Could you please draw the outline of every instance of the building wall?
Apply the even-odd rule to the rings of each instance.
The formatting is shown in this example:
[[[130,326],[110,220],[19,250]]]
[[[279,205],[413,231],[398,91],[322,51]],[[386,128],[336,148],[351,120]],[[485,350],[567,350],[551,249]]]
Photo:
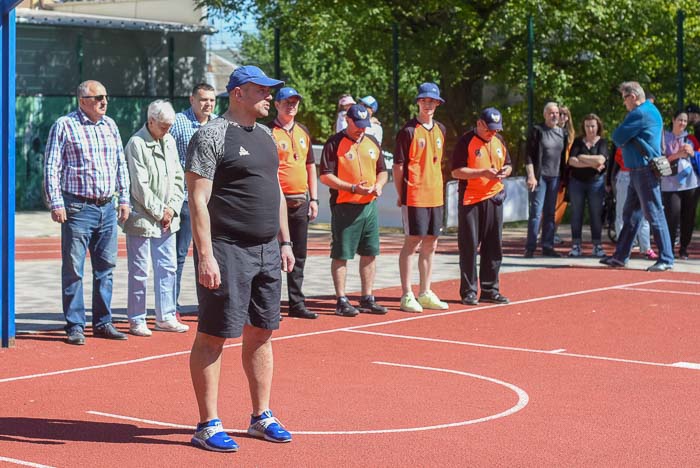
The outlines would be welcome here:
[[[86,79],[95,79],[103,82],[110,94],[126,96],[167,96],[169,92],[168,47],[167,40],[174,37],[175,59],[175,96],[187,96],[194,84],[204,80],[206,68],[206,49],[202,35],[190,33],[170,33],[166,35],[158,32],[28,25],[19,24],[17,28],[17,69],[16,92],[21,95],[59,95],[74,94],[77,84]],[[82,50],[82,74],[79,65],[79,50]]]

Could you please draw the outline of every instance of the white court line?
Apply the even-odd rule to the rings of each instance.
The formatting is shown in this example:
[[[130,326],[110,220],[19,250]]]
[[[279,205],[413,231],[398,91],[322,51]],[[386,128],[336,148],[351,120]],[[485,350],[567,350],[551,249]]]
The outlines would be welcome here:
[[[514,392],[518,397],[517,403],[509,409],[496,414],[475,419],[434,425],[403,428],[363,430],[305,431],[290,431],[295,435],[351,435],[396,433],[415,432],[433,430],[477,424],[509,416],[523,409],[529,403],[529,396],[524,390],[512,384],[486,376],[449,369],[376,361],[373,364],[454,374],[486,381],[505,387]],[[184,425],[144,419],[95,411],[87,411],[88,414],[129,421],[149,424],[159,426],[195,430],[194,426]],[[224,429],[228,432],[238,434],[247,434],[245,429]]]
[[[651,280],[593,289],[577,291],[517,301],[513,301],[508,304],[495,304],[484,306],[471,307],[445,312],[426,315],[415,315],[410,317],[354,326],[337,328],[319,331],[276,337],[271,341],[280,341],[332,333],[394,324],[418,320],[422,320],[480,311],[497,308],[508,308],[512,306],[532,303],[534,302],[551,300],[624,288],[652,284],[667,281],[660,279]],[[117,366],[127,365],[189,354],[190,350],[152,356],[131,360],[120,361],[99,365],[76,368],[0,379],[0,384],[16,381],[67,374]],[[239,347],[241,342],[223,346],[224,348]]]
[[[673,367],[685,368],[690,369],[700,370],[700,363],[682,362],[677,362],[670,365]]]
[[[50,466],[34,463],[21,460],[5,457],[0,456],[0,462],[6,462],[24,466],[26,466],[38,468],[54,468]]]
[[[389,337],[419,341],[442,343],[473,347],[504,350],[530,353],[537,354],[545,354],[606,361],[661,367],[676,367],[697,368],[692,366],[696,366],[700,371],[700,364],[688,363],[682,363],[690,365],[681,367],[680,363],[673,364],[643,361],[601,356],[560,352],[562,353],[553,353],[552,351],[486,344],[482,343],[466,342],[451,340],[421,337],[359,330],[346,330],[347,332],[385,337]]]
[[[567,350],[562,348],[560,349],[550,350],[549,353],[555,354],[559,353],[562,353],[566,351]]]
[[[685,295],[700,296],[700,292],[677,291],[660,289],[638,288],[629,287],[627,288],[623,288],[623,290],[628,291],[652,292],[656,293],[671,294]]]

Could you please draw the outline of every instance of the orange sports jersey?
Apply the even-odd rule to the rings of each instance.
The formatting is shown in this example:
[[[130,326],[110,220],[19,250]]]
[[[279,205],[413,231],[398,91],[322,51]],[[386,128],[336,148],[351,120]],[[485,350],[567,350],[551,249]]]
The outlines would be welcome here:
[[[357,142],[351,139],[343,132],[339,132],[328,139],[323,149],[320,166],[321,174],[333,174],[341,180],[348,183],[355,184],[365,181],[367,185],[374,185],[377,179],[377,175],[386,170],[384,159],[376,139],[369,135],[365,135]],[[339,191],[331,189],[330,205],[346,203],[355,204],[366,204],[371,202],[377,197],[373,194],[364,195],[343,190]]]
[[[435,207],[444,205],[442,163],[445,140],[445,126],[435,120],[431,130],[427,128],[414,118],[405,125],[397,135],[396,149],[394,157],[394,164],[403,164],[403,181],[401,199],[403,205],[415,207]]]
[[[452,170],[465,167],[476,169],[493,168],[500,171],[505,165],[511,165],[511,159],[504,140],[501,135],[497,134],[488,142],[477,136],[476,132],[472,130],[463,135],[458,142],[454,150],[452,162]],[[459,181],[459,193],[463,195],[462,199],[463,205],[472,205],[492,197],[504,189],[503,183],[499,180],[480,177],[471,179]]]
[[[311,139],[308,130],[302,125],[296,122],[289,132],[281,127],[277,121],[268,123],[276,143],[279,159],[279,168],[278,172],[281,188],[285,195],[305,194],[308,188],[307,164],[315,164],[311,143]]]

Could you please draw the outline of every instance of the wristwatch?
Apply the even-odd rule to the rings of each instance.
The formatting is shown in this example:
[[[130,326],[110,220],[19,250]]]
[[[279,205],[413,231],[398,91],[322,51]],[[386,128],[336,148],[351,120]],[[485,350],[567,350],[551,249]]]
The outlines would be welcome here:
[[[315,198],[312,198],[308,201],[313,202],[317,202],[315,203],[319,204],[319,200]]]
[[[287,246],[293,247],[293,243],[290,241],[280,241],[279,243],[280,247]]]

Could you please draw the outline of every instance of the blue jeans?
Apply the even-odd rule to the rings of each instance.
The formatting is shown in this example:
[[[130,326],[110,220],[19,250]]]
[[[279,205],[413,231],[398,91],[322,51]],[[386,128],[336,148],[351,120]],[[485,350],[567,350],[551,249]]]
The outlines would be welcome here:
[[[154,277],[155,303],[155,315],[157,321],[166,321],[176,318],[176,298],[175,294],[176,274],[176,248],[175,235],[168,230],[162,233],[162,237],[155,238],[127,235],[126,241],[128,258],[128,299],[127,314],[131,323],[145,322],[147,313],[146,303],[149,268],[152,262]]]
[[[94,329],[112,322],[111,305],[113,278],[113,270],[116,265],[117,249],[117,222],[115,206],[111,203],[100,206],[79,201],[68,193],[63,193],[67,219],[61,226],[62,284],[63,312],[66,322],[65,330],[69,334],[76,330],[84,331],[86,320],[83,287],[84,265],[87,251],[89,251],[93,273],[92,302],[92,324]]]
[[[183,203],[180,214],[180,228],[176,233],[177,268],[176,275],[176,301],[179,297],[182,274],[191,243],[192,239],[192,234],[188,202],[186,199]]]
[[[673,248],[671,241],[662,203],[659,181],[648,166],[630,170],[630,183],[623,211],[623,227],[618,236],[616,249],[613,255],[619,261],[626,262],[630,256],[633,240],[637,233],[643,217],[648,221],[659,251],[659,261],[670,265],[674,264]]]
[[[605,194],[604,176],[600,176],[588,182],[582,182],[572,177],[569,182],[568,189],[571,211],[571,221],[572,243],[581,245],[585,203],[587,199],[589,208],[592,243],[595,245],[601,244],[602,234],[602,213]]]
[[[542,238],[541,243],[543,248],[553,248],[553,244],[555,228],[554,220],[556,207],[556,202],[560,178],[556,177],[540,176],[536,190],[529,193],[529,209],[528,230],[526,246],[526,250],[535,251],[537,244],[537,239],[541,224],[542,228]]]

